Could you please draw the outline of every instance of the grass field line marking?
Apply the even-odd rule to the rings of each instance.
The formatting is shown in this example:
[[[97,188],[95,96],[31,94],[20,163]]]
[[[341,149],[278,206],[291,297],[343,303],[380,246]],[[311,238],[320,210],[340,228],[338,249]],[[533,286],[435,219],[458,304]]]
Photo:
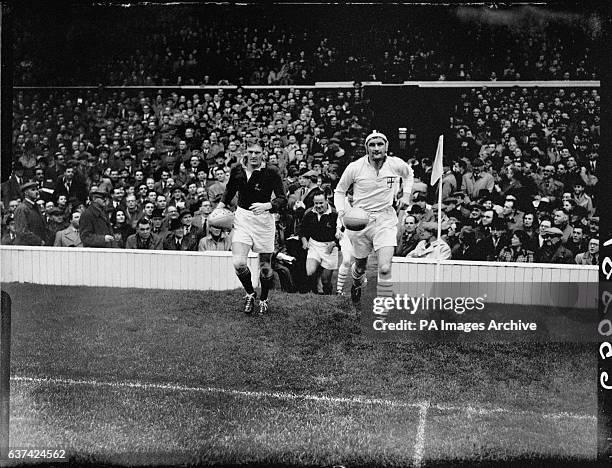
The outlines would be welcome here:
[[[86,380],[79,380],[63,378],[12,376],[10,380],[18,382],[42,383],[76,385],[87,385],[97,387],[128,388],[179,391],[206,393],[216,393],[255,398],[274,398],[288,400],[308,400],[329,403],[341,403],[371,405],[410,408],[423,408],[424,402],[408,402],[393,400],[362,397],[339,397],[283,392],[235,390],[215,387],[193,387],[176,384],[149,383],[136,381],[101,381],[92,379]],[[507,413],[526,416],[535,416],[554,419],[579,419],[596,421],[596,415],[584,415],[567,412],[559,412],[547,413],[525,410],[517,410],[504,408],[486,407],[478,408],[467,404],[463,406],[435,404],[428,404],[428,408],[444,411],[450,411],[465,412],[482,415],[488,415],[498,413]]]
[[[419,419],[416,437],[413,459],[413,464],[417,467],[421,466],[423,459],[425,444],[425,433],[427,418],[427,413],[430,406],[429,400],[419,405]]]

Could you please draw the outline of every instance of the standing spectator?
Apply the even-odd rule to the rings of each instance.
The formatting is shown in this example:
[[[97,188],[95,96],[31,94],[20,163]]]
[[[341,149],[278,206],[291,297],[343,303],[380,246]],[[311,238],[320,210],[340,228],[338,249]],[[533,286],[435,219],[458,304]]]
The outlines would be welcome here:
[[[472,164],[472,171],[463,175],[461,187],[461,191],[465,191],[470,198],[477,199],[482,190],[492,191],[495,185],[494,179],[492,175],[483,171],[484,162],[480,158],[476,158]]]
[[[576,264],[581,265],[599,265],[599,239],[594,238],[589,241],[587,251],[585,252],[578,253],[575,258]]]
[[[79,233],[84,247],[115,247],[115,238],[113,234],[112,226],[105,210],[107,199],[109,195],[106,191],[99,189],[95,189],[90,192],[90,196],[92,201],[89,207],[82,214],[79,224]]]
[[[76,162],[72,162],[64,169],[64,173],[56,182],[55,196],[65,195],[68,199],[75,198],[82,203],[85,203],[87,196],[87,190],[85,184],[75,176],[75,170]]]
[[[128,237],[126,243],[126,249],[153,250],[163,250],[162,238],[151,232],[151,224],[146,218],[142,218],[138,221],[137,228],[137,232]]]
[[[491,234],[485,237],[476,244],[476,248],[480,253],[481,256],[487,261],[494,261],[498,258],[499,252],[510,242],[507,238],[507,226],[504,220],[500,218],[496,218],[491,225]]]
[[[81,215],[80,211],[76,210],[71,213],[70,224],[67,228],[56,233],[54,242],[54,246],[59,247],[82,247],[83,245],[79,233],[79,223]]]
[[[23,197],[23,193],[21,187],[25,181],[23,175],[24,169],[22,164],[17,160],[13,165],[13,170],[8,180],[1,185],[2,200],[5,204],[12,200],[21,200]]]
[[[532,251],[525,248],[529,240],[529,238],[523,230],[515,230],[510,239],[510,245],[504,246],[498,255],[497,260],[500,262],[509,262],[534,263],[534,254]]]
[[[38,246],[45,245],[45,241],[47,237],[47,231],[45,222],[36,203],[39,195],[38,186],[37,182],[28,182],[20,187],[25,199],[15,210],[15,218],[16,240],[15,245],[23,245]]]
[[[227,181],[227,175],[225,171],[222,167],[217,167],[214,171],[214,173],[216,180],[208,189],[208,198],[212,203],[214,208],[222,198],[224,193],[226,189]]]
[[[232,241],[230,236],[222,229],[216,227],[210,226],[208,235],[200,240],[198,247],[198,251],[231,251],[231,247]]]

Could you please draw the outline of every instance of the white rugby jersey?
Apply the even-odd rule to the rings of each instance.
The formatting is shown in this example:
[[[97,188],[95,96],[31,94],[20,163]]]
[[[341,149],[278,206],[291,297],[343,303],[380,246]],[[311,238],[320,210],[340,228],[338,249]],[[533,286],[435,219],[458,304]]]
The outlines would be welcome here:
[[[408,200],[411,194],[414,180],[413,168],[400,158],[387,156],[378,173],[370,163],[367,154],[361,158],[349,164],[343,173],[334,193],[334,203],[337,210],[345,210],[345,198],[347,190],[353,183],[353,207],[358,207],[370,212],[381,211],[393,205],[394,198],[399,188],[399,180],[403,179],[403,187],[404,199]]]

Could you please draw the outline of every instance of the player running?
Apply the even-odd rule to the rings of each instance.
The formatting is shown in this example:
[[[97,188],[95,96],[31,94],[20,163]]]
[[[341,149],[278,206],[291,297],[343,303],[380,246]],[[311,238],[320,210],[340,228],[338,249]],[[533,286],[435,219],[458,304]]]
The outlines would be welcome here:
[[[232,243],[233,264],[237,275],[246,291],[244,313],[252,314],[257,295],[252,284],[250,271],[247,265],[247,258],[250,250],[259,254],[261,291],[259,306],[259,316],[269,312],[269,303],[268,294],[273,284],[273,271],[271,265],[271,258],[274,251],[275,223],[272,213],[280,211],[285,208],[287,201],[282,179],[277,169],[266,166],[263,160],[263,148],[258,144],[249,144],[246,150],[247,154],[241,163],[236,164],[232,167],[224,195],[216,210],[221,209],[230,204],[237,191],[238,194],[238,205],[235,213]],[[276,197],[271,200],[272,192]]]
[[[374,131],[365,139],[366,155],[348,165],[335,189],[334,203],[341,221],[347,208],[346,195],[349,188],[353,183],[353,207],[361,208],[370,214],[370,221],[362,231],[347,231],[354,250],[355,261],[352,266],[351,271],[353,282],[351,289],[351,299],[356,305],[360,300],[366,269],[368,256],[374,249],[378,259],[378,276],[377,295],[381,297],[393,297],[393,285],[391,275],[391,263],[397,241],[397,229],[398,219],[393,205],[400,178],[402,182],[403,195],[399,202],[399,208],[409,205],[414,178],[412,167],[399,158],[387,156],[388,140],[384,134]]]

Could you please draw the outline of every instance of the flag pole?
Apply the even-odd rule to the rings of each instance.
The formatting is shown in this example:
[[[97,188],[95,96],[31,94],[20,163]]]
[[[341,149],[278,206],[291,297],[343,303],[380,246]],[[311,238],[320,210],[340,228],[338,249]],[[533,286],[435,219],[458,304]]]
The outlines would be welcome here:
[[[442,220],[441,222],[442,208],[442,199],[443,171],[439,169],[443,168],[443,135],[440,135],[438,145],[435,163],[440,171],[438,183],[438,203],[437,226],[437,238],[438,244],[440,244],[441,238],[441,228]],[[440,274],[440,259],[436,258],[436,263],[435,280],[437,284],[439,282]]]

